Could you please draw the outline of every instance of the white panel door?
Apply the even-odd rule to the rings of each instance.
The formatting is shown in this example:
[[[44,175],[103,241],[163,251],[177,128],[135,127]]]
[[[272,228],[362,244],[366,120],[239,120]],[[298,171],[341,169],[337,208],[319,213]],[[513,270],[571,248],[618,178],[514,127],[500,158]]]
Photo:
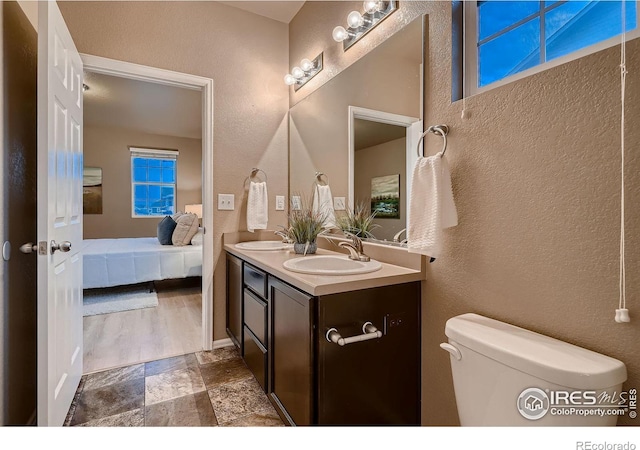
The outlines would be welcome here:
[[[38,58],[38,240],[40,246],[38,257],[38,426],[61,426],[64,421],[82,374],[82,192],[83,158],[82,147],[83,101],[82,97],[83,71],[82,62],[56,3],[47,1],[39,1]]]

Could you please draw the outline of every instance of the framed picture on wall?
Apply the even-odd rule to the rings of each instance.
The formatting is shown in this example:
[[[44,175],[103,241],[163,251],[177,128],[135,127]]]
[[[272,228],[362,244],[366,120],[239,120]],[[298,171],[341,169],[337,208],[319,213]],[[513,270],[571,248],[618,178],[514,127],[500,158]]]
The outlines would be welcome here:
[[[371,178],[371,211],[375,213],[375,218],[400,218],[400,174],[392,175]]]
[[[83,178],[83,214],[103,214],[102,197],[102,169],[97,167],[84,167]]]

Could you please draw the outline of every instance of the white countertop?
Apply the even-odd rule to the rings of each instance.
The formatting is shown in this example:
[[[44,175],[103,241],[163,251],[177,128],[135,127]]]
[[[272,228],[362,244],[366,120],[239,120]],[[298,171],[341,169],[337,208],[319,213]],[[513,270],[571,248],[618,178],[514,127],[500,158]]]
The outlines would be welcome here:
[[[229,253],[238,257],[313,296],[319,296],[390,285],[424,280],[424,275],[422,271],[382,262],[382,268],[374,272],[362,274],[338,276],[332,275],[313,275],[293,272],[282,267],[285,261],[295,258],[312,258],[316,255],[345,255],[341,253],[319,248],[315,255],[309,255],[303,256],[295,253],[291,250],[267,251],[256,251],[237,249],[234,243],[226,243],[223,248]]]

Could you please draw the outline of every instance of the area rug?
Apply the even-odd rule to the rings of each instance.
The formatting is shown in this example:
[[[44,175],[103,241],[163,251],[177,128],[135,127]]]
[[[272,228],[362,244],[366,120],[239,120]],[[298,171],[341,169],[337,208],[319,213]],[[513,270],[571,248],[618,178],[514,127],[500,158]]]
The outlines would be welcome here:
[[[137,285],[133,286],[122,286],[111,288],[84,290],[83,315],[88,316],[118,312],[153,307],[158,306],[158,298],[156,292],[149,292],[148,285]]]

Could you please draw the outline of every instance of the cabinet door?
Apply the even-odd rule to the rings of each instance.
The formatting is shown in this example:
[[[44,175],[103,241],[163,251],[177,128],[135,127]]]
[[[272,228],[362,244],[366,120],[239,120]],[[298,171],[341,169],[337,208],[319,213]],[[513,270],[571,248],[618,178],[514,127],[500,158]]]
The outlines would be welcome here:
[[[269,343],[269,353],[271,373],[270,396],[280,408],[282,413],[292,425],[309,425],[313,423],[312,407],[313,379],[312,359],[313,355],[313,331],[312,324],[313,298],[277,280],[270,278],[269,285],[270,294],[269,303],[271,317]]]
[[[319,336],[318,353],[319,364],[318,381],[318,425],[420,425],[421,371],[420,338],[420,283],[416,282],[323,296],[318,299],[318,332]],[[335,327],[344,338],[362,334],[362,325],[369,321],[383,333],[382,338],[352,343],[341,346],[327,340],[323,334]]]
[[[238,348],[242,350],[242,319],[243,289],[243,278],[242,261],[232,255],[227,254],[226,284],[227,288],[226,293],[226,324],[227,334]]]

